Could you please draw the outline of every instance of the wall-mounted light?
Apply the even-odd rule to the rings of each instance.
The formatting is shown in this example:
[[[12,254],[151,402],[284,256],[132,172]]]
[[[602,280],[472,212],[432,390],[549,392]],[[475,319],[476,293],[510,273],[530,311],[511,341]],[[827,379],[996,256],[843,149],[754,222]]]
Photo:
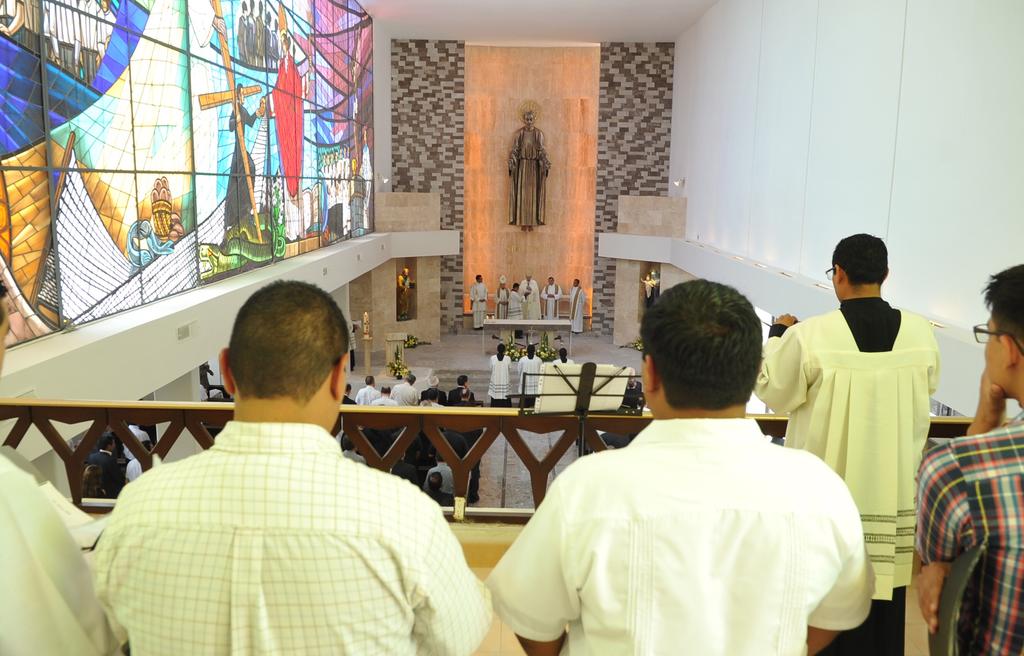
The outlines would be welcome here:
[[[830,290],[833,289],[829,286],[822,283],[815,283],[815,286],[822,289],[826,290]]]
[[[382,184],[387,184],[390,182],[390,178],[384,175],[385,174],[378,173],[376,177],[377,177],[378,182]]]
[[[755,262],[754,265],[758,268],[762,269],[766,269],[769,268],[765,265],[761,263]]]
[[[785,277],[790,278],[794,277],[789,273],[784,271],[779,271],[780,275],[784,276]]]
[[[681,188],[685,186],[686,182],[686,178],[684,177],[672,181],[673,186]]]
[[[939,322],[933,320],[929,320],[929,322],[933,327],[940,328],[944,328],[948,327],[946,325]]]
[[[733,259],[737,261],[743,262],[744,260],[745,259],[740,256],[733,256]]]

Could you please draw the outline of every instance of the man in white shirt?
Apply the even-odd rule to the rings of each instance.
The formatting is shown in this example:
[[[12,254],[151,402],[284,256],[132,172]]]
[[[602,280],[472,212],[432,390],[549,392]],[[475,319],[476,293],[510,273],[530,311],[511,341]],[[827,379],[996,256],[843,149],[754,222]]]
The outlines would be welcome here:
[[[397,406],[398,402],[391,397],[392,391],[390,387],[385,385],[380,389],[380,397],[369,404],[372,406]]]
[[[393,387],[391,396],[396,401],[398,405],[411,406],[417,406],[419,402],[419,393],[414,386],[416,379],[415,374],[409,373],[403,381]]]
[[[549,320],[557,319],[557,304],[562,296],[562,290],[555,282],[554,277],[548,277],[547,284],[542,290],[541,297],[544,302],[544,319]]]
[[[904,652],[905,595],[912,576],[915,517],[915,480],[930,424],[930,399],[938,384],[939,352],[931,324],[923,317],[893,308],[881,298],[881,287],[888,274],[887,248],[880,238],[861,233],[841,240],[834,250],[829,276],[841,308],[799,323],[790,315],[782,315],[770,331],[755,393],[775,412],[789,414],[785,447],[808,451],[819,457],[845,480],[861,513],[863,529],[876,576],[875,601],[868,621],[856,631],[841,636],[828,650],[828,655],[869,654],[876,656],[901,656]]]
[[[373,401],[380,397],[381,393],[375,387],[375,380],[373,376],[367,376],[364,380],[365,386],[357,392],[355,400],[356,404],[361,405],[371,405]]]
[[[644,316],[641,333],[645,349],[643,368],[648,404],[656,418],[628,447],[582,457],[558,476],[531,520],[488,578],[497,614],[518,636],[528,654],[580,653],[599,654],[706,653],[736,655],[799,655],[816,652],[840,631],[858,626],[868,614],[873,583],[856,507],[842,480],[814,455],[775,447],[744,414],[761,359],[761,327],[752,305],[734,289],[701,279],[673,287]]]
[[[254,293],[238,313],[229,344],[220,357],[223,380],[236,399],[234,416],[208,451],[153,470],[123,491],[96,551],[96,581],[100,599],[136,653],[159,656],[165,654],[363,654],[472,653],[491,625],[487,594],[466,565],[462,551],[435,503],[397,477],[354,463],[343,456],[329,431],[336,423],[345,382],[347,343],[346,319],[328,294],[306,282],[278,281]]]

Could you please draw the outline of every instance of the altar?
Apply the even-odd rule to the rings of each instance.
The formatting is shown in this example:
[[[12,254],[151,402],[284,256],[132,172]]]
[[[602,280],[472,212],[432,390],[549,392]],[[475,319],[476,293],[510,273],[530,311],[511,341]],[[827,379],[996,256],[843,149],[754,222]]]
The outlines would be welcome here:
[[[488,328],[509,331],[518,329],[527,331],[527,337],[528,343],[538,343],[533,338],[533,334],[538,331],[545,332],[556,332],[565,331],[569,334],[568,347],[568,353],[572,353],[572,340],[571,321],[567,319],[539,319],[535,320],[517,319],[499,319],[487,318],[484,322],[482,333],[482,351],[487,352],[486,335],[489,334]]]

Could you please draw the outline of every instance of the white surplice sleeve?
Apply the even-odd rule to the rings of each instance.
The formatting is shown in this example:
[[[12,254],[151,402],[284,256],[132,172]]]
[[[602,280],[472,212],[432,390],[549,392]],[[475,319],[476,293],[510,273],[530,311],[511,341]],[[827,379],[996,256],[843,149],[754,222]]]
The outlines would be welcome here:
[[[789,413],[804,404],[807,399],[808,384],[804,363],[804,348],[798,324],[788,329],[782,337],[773,337],[768,340],[763,349],[763,360],[756,384],[755,393],[769,408],[778,413]]]

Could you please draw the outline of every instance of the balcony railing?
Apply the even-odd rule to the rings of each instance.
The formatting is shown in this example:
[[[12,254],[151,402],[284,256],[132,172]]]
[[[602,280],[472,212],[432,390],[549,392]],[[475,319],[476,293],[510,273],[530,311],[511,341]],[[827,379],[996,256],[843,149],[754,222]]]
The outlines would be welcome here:
[[[550,476],[559,460],[573,447],[583,452],[609,449],[601,435],[605,432],[622,435],[638,434],[653,418],[649,416],[591,416],[581,421],[573,415],[520,415],[517,410],[481,408],[372,407],[343,405],[333,432],[336,436],[344,431],[370,466],[389,472],[421,434],[449,465],[453,473],[456,502],[455,518],[461,520],[471,472],[501,434],[529,474],[534,507],[543,500]],[[210,432],[224,426],[233,416],[232,403],[77,402],[17,399],[0,401],[0,420],[14,420],[14,424],[3,438],[3,445],[18,449],[31,428],[37,429],[63,463],[74,503],[81,505],[82,478],[86,460],[102,434],[111,430],[140,462],[144,471],[152,467],[152,453],[165,458],[176,442],[188,434],[201,448],[209,448],[215,441]],[[970,418],[933,418],[929,437],[953,437],[965,434]],[[151,454],[142,446],[127,425],[166,425]],[[523,433],[562,433],[548,453],[538,459],[528,444]],[[483,431],[465,455],[460,457],[444,435],[443,430],[465,433]],[[785,434],[787,418],[779,415],[755,415],[764,434],[779,438]],[[386,453],[378,453],[365,433],[369,429],[399,432]],[[57,430],[55,424],[75,424],[88,423],[80,438],[70,441]],[[480,519],[495,518],[515,521],[515,517],[492,508],[472,513]]]

